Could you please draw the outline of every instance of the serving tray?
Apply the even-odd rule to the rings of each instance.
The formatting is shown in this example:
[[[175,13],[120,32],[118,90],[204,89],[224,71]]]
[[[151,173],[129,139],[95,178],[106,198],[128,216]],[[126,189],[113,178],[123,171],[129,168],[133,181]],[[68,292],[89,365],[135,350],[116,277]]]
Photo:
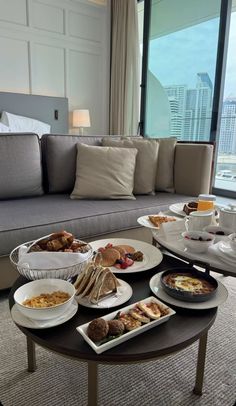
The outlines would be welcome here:
[[[144,332],[165,322],[169,320],[169,318],[175,314],[176,312],[165,304],[153,296],[147,298],[139,301],[140,302],[147,303],[154,302],[164,307],[169,309],[169,313],[166,315],[159,318],[160,319],[153,320],[131,331],[129,331],[116,338],[112,339],[112,340],[100,345],[98,345],[89,338],[87,334],[87,330],[89,323],[87,323],[77,327],[76,330],[82,335],[84,339],[92,348],[97,354],[101,354],[101,353],[110,349]],[[115,311],[108,314],[102,317],[102,318],[106,320],[110,320],[114,319],[118,312],[119,311]],[[137,302],[122,308],[118,310],[124,313],[128,313],[129,309],[134,308]]]

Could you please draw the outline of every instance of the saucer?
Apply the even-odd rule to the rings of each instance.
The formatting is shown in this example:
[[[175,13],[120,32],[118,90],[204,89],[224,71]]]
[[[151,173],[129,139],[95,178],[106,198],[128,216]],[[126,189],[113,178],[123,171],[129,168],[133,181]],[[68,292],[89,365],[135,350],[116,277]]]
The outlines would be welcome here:
[[[11,310],[11,316],[14,322],[19,325],[23,327],[34,329],[42,329],[54,327],[64,323],[72,318],[76,313],[78,309],[78,304],[76,300],[74,299],[69,309],[59,317],[55,318],[56,319],[44,320],[34,320],[27,317],[20,312],[17,307],[15,303]]]

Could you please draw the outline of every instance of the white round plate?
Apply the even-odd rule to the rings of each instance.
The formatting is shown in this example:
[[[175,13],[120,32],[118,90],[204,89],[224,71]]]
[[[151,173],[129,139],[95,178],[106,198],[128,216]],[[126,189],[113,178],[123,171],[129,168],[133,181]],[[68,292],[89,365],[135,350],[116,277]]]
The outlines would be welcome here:
[[[228,296],[228,292],[224,285],[217,279],[218,287],[214,296],[210,299],[204,302],[189,302],[178,300],[167,294],[161,286],[160,282],[160,278],[163,272],[162,272],[153,276],[150,280],[149,284],[150,288],[155,295],[161,300],[171,305],[176,306],[182,308],[198,310],[214,308],[220,305],[226,301]]]
[[[14,322],[19,325],[23,327],[34,329],[42,329],[54,327],[64,323],[72,318],[76,313],[78,309],[78,304],[76,300],[74,299],[69,309],[63,314],[61,316],[54,319],[46,320],[34,320],[27,317],[20,312],[16,306],[16,304],[14,304],[11,310],[11,316]]]
[[[123,274],[139,272],[145,271],[154,267],[160,264],[163,258],[163,256],[160,250],[154,246],[148,243],[141,241],[137,240],[117,238],[118,239],[110,238],[112,239],[97,240],[89,243],[95,252],[101,247],[105,247],[109,243],[116,245],[128,245],[134,247],[136,251],[141,251],[143,254],[143,261],[135,261],[133,265],[125,269],[118,269],[115,267],[109,267],[112,272],[118,274]]]
[[[128,301],[131,297],[133,293],[133,291],[130,285],[126,282],[120,279],[117,279],[120,284],[117,293],[101,300],[96,304],[93,304],[88,301],[87,298],[78,298],[77,296],[76,301],[77,299],[78,303],[86,307],[99,309],[110,308],[118,306]]]
[[[169,210],[174,213],[182,217],[185,217],[186,215],[186,214],[183,210],[184,205],[188,202],[179,202],[181,203],[176,203],[169,206]],[[219,204],[215,204],[215,209],[219,209],[224,206]],[[215,217],[218,218],[219,216],[219,212]]]
[[[186,214],[183,210],[184,204],[186,203],[176,203],[171,205],[170,204],[169,209],[170,211],[180,216],[185,217],[186,215]]]
[[[149,215],[146,215],[139,217],[137,220],[138,223],[143,226],[150,229],[159,230],[159,227],[155,226],[152,223],[149,219]],[[175,220],[180,220],[180,218],[163,214],[159,216],[161,216],[173,218],[177,219]],[[159,215],[157,214],[153,214],[153,216]]]

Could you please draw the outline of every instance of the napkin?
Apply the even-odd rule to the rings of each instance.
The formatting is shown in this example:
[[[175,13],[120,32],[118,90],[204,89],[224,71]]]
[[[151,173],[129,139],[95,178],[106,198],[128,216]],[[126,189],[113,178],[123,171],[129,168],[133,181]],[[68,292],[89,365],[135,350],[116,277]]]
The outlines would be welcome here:
[[[234,260],[233,256],[226,255],[228,254],[221,251],[220,251],[219,247],[222,243],[222,241],[219,241],[218,243],[211,245],[208,249],[209,252],[216,256],[221,260],[227,264],[235,267],[236,263],[236,254]],[[233,254],[233,249],[232,252]]]
[[[160,234],[162,234],[166,240],[166,241],[171,240],[173,240],[173,237],[176,236],[181,236],[181,233],[185,231],[186,231],[186,227],[185,222],[186,224],[186,219],[182,219],[184,220],[179,220],[171,222],[162,223],[160,226]]]
[[[56,269],[78,265],[80,263],[88,259],[91,255],[91,250],[85,253],[80,253],[58,252],[50,252],[46,251],[34,252],[27,253],[29,247],[22,245],[19,249],[19,257],[18,266],[30,269],[38,269],[42,270],[47,269]]]

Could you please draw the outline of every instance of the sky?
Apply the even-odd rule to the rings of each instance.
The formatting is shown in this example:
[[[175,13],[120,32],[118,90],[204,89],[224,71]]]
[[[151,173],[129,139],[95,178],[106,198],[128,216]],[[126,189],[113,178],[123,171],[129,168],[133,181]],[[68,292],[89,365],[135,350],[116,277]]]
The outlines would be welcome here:
[[[197,72],[207,72],[214,85],[217,46],[219,23],[219,19],[216,18],[173,33],[151,41],[149,53],[149,70],[156,76],[163,86],[175,84],[185,84],[190,88],[196,88]],[[232,14],[230,32],[230,38],[228,52],[224,98],[228,96],[236,96],[236,12]],[[160,57],[164,54],[164,58]]]

